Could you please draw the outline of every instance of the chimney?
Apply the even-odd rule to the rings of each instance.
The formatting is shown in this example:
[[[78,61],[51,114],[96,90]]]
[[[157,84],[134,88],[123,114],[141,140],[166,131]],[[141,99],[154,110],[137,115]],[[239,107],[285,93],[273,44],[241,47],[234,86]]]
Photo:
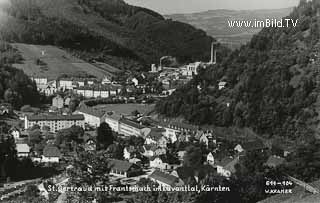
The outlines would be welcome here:
[[[215,48],[214,49],[214,44],[216,43],[212,42],[211,47],[211,57],[210,64],[216,64],[217,60],[217,52]]]
[[[211,46],[211,58],[210,63],[212,64],[214,60],[214,44],[212,41]]]

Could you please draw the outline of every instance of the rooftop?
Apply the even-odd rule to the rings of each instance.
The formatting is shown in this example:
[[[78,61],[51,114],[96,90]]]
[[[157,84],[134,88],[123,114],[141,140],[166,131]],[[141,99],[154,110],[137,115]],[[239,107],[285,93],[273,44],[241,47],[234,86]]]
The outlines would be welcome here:
[[[80,107],[79,111],[78,109],[79,112],[88,114],[94,116],[101,118],[102,117],[106,114],[105,113],[103,110],[98,110],[91,107],[89,107],[84,104],[83,103]]]
[[[134,164],[126,161],[118,160],[114,159],[110,159],[108,163],[108,165],[110,168],[111,169],[115,169],[119,171],[125,172],[129,171],[130,168],[134,166]]]
[[[28,144],[16,144],[16,148],[18,153],[29,153],[30,151],[30,146],[29,148]]]
[[[27,116],[27,119],[30,121],[36,121],[51,120],[55,121],[60,120],[84,120],[84,116],[80,114],[67,115],[53,114],[41,114],[37,115],[33,115]]]
[[[172,175],[156,170],[157,171],[155,171],[148,177],[151,178],[160,182],[164,183],[168,185],[173,186],[178,182],[178,178]]]
[[[119,120],[119,122],[124,124],[135,128],[140,129],[147,128],[144,126],[139,124],[134,121],[128,119],[122,118]]]
[[[43,155],[46,157],[60,157],[61,155],[61,154],[60,150],[56,147],[51,145],[47,145],[44,149],[43,151]]]
[[[285,159],[280,157],[274,156],[270,156],[265,164],[267,166],[272,167],[276,167],[284,163],[285,161]]]

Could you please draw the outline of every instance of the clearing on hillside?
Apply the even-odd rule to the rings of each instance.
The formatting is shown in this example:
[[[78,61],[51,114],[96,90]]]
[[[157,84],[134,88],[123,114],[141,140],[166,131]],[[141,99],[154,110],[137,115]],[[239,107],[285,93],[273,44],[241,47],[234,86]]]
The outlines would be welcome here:
[[[46,77],[52,80],[57,78],[62,75],[67,75],[75,77],[95,77],[101,79],[106,75],[110,75],[110,73],[114,73],[117,68],[107,65],[102,68],[86,62],[73,56],[65,51],[57,47],[49,45],[33,45],[29,44],[13,43],[12,46],[18,50],[22,56],[24,60],[21,64],[14,64],[14,68],[15,67],[24,71],[28,76],[33,77]],[[110,67],[110,70],[107,68]]]

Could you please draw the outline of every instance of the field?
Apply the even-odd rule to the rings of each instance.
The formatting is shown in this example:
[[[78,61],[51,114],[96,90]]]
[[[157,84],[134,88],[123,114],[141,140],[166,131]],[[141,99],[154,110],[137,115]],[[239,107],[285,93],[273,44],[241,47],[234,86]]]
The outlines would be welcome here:
[[[15,43],[11,45],[16,48],[21,54],[24,60],[21,64],[14,64],[14,68],[15,67],[24,71],[28,76],[33,77],[46,77],[50,79],[55,79],[62,75],[68,75],[76,77],[83,76],[93,76],[101,80],[105,75],[110,75],[110,72],[113,73],[119,69],[107,65],[102,68],[86,62],[73,56],[69,54],[65,51],[57,47],[48,45],[36,45]]]
[[[127,115],[131,115],[132,112],[136,110],[141,113],[146,115],[147,114],[152,111],[153,111],[154,107],[154,104],[108,104],[104,105],[98,105],[93,108],[101,110],[108,112],[112,111],[116,113],[117,114]]]

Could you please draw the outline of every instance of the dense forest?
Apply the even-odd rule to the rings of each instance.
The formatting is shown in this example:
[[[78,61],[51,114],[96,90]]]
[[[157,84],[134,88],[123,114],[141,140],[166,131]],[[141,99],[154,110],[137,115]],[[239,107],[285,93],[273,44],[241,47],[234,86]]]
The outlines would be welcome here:
[[[130,70],[134,69],[137,70],[148,67],[152,63],[157,63],[160,57],[167,55],[175,56],[182,62],[197,60],[208,60],[210,52],[210,44],[213,39],[207,35],[204,31],[196,29],[190,25],[165,19],[159,14],[147,9],[128,5],[123,0],[59,0],[55,1],[47,0],[10,0],[11,4],[6,10],[8,16],[1,31],[4,38],[10,41],[26,43],[45,44],[56,45],[67,49],[86,60],[97,60],[105,62],[120,68]]]
[[[249,43],[230,53],[217,65],[202,70],[190,83],[179,89],[172,95],[157,104],[157,112],[169,117],[176,117],[183,116],[188,122],[199,124],[212,124],[218,126],[227,126],[250,127],[260,134],[272,137],[278,136],[293,139],[299,138],[303,140],[315,134],[319,135],[319,102],[320,86],[319,82],[320,56],[320,1],[301,1],[300,5],[287,17],[298,21],[297,27],[290,26],[285,28],[264,28],[259,34],[255,35]],[[225,88],[219,90],[218,85],[220,81],[227,82]]]
[[[21,70],[15,69],[10,65],[14,63],[19,63],[22,59],[18,52],[12,48],[9,44],[0,41],[0,101],[11,104],[12,106],[16,108],[20,107],[25,104],[34,105],[38,105],[40,100],[40,96],[37,90],[36,85],[33,81],[31,81],[29,77]]]

